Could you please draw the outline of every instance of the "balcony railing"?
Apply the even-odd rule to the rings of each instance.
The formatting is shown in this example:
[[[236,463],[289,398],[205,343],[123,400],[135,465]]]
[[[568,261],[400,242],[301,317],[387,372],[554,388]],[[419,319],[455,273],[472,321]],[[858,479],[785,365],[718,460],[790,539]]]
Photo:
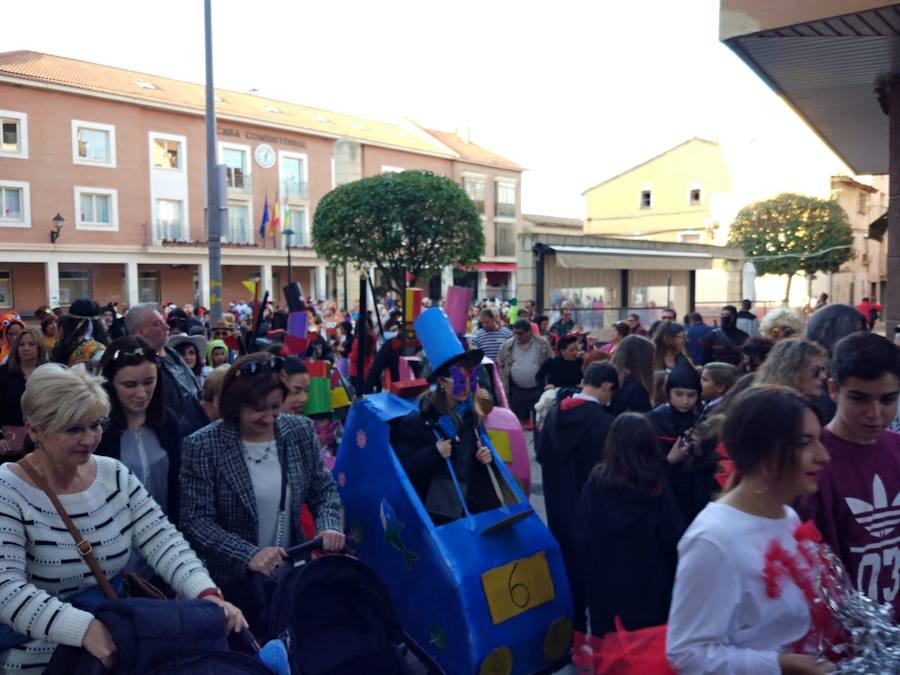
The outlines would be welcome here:
[[[158,221],[153,223],[152,232],[152,244],[157,245],[166,242],[186,242],[190,240],[188,229],[184,223],[168,221]]]
[[[515,213],[515,204],[510,204],[497,202],[495,205],[495,216],[500,217],[514,218],[516,214]]]
[[[515,256],[515,223],[509,223],[495,222],[495,255],[499,257],[510,257]]]
[[[292,201],[307,201],[309,198],[309,187],[308,182],[301,182],[291,179],[287,179],[282,182],[282,191],[287,200]]]
[[[228,192],[234,194],[252,194],[252,176],[245,174],[243,170],[226,166],[226,180]]]

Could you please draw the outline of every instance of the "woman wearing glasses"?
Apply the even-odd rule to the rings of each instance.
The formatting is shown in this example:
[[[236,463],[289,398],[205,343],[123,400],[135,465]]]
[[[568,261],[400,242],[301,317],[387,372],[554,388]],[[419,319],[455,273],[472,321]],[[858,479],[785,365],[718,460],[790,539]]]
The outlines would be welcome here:
[[[818,344],[805,338],[789,338],[776,343],[757,372],[753,385],[777,384],[791,387],[807,398],[814,399],[822,396],[827,376],[828,353]]]
[[[89,544],[105,575],[117,586],[117,579],[133,552],[139,551],[162,578],[185,599],[202,598],[223,606],[231,629],[239,630],[247,624],[238,609],[221,599],[221,593],[189,545],[131,471],[115,459],[93,456],[111,409],[101,378],[89,375],[82,365],[69,369],[56,363],[39,366],[30,376],[21,402],[32,450],[21,462],[0,465],[0,520],[4,524],[0,552],[0,672],[40,673],[47,665],[57,645],[83,646],[110,668],[116,651],[109,631],[83,607],[94,607],[104,598],[97,588],[96,579],[48,496],[29,475],[32,471],[58,499]]]
[[[125,336],[114,341],[103,355],[100,365],[111,404],[110,423],[97,449],[97,454],[112,457],[120,461],[132,471],[173,522],[178,522],[178,472],[180,467],[177,413],[165,404],[158,356],[144,338],[137,336]]]
[[[317,532],[328,552],[343,549],[342,507],[334,480],[321,461],[315,429],[308,418],[292,415],[279,415],[286,392],[283,376],[284,359],[259,352],[239,358],[228,370],[221,389],[219,409],[222,418],[184,439],[181,472],[181,514],[187,538],[206,561],[215,580],[226,590],[241,591],[249,570],[271,576],[286,557],[285,549],[304,540],[300,525],[300,509],[305,502],[314,516]]]

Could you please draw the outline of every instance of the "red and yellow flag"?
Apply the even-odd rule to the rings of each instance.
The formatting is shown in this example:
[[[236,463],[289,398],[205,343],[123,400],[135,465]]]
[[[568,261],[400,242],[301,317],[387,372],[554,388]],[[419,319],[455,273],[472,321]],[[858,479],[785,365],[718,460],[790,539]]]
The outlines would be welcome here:
[[[273,238],[279,233],[281,224],[281,208],[280,197],[277,190],[273,208],[273,213],[270,228]]]

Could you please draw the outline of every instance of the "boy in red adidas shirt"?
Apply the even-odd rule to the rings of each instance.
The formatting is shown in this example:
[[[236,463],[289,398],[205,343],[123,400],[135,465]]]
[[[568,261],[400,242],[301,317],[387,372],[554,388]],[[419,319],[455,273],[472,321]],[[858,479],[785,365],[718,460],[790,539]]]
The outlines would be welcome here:
[[[855,333],[844,338],[835,346],[828,385],[830,396],[837,406],[836,416],[823,431],[823,440],[832,460],[819,474],[819,492],[806,498],[797,506],[801,516],[814,518],[826,541],[842,560],[855,587],[877,602],[893,604],[895,620],[900,619],[900,434],[886,430],[895,415],[900,385],[900,349],[883,337],[870,333]]]

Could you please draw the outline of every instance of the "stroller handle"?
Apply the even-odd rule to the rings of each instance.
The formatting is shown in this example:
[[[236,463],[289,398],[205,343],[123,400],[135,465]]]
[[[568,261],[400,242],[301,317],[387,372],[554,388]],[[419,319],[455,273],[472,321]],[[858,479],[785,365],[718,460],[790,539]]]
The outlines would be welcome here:
[[[314,552],[323,549],[323,543],[321,538],[317,537],[298,545],[286,549],[288,559],[294,561],[308,558]]]

